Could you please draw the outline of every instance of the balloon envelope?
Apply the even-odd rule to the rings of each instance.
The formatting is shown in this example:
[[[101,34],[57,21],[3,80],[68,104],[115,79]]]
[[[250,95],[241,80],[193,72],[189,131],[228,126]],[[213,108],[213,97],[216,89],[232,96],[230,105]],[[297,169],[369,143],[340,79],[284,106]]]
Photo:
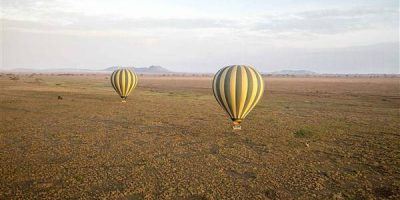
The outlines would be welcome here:
[[[254,68],[250,66],[240,65],[234,65],[232,66],[228,66],[221,69],[215,74],[213,81],[213,92],[215,97],[217,101],[228,114],[234,123],[238,124],[244,119],[260,100],[263,94],[264,88],[264,84],[263,80],[261,76]]]
[[[129,69],[118,69],[113,72],[110,79],[113,87],[118,94],[122,99],[126,99],[128,96],[136,86],[138,82],[138,78],[136,74],[136,73]]]

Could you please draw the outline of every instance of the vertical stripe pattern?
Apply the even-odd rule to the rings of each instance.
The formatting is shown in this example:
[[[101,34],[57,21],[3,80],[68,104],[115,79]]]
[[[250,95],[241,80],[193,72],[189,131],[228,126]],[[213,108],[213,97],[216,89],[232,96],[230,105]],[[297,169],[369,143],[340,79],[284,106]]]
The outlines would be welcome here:
[[[230,118],[234,121],[240,121],[244,119],[248,114],[252,110],[262,97],[264,90],[264,82],[261,75],[253,68],[255,67],[240,65],[234,65],[232,66],[228,66],[223,68],[216,73],[214,77],[212,86],[214,95],[217,101],[225,111],[229,114]]]
[[[138,82],[138,77],[135,72],[129,69],[118,69],[112,73],[110,80],[111,80],[111,84],[115,90],[119,95],[121,98],[126,99],[127,97],[132,91],[136,86]]]

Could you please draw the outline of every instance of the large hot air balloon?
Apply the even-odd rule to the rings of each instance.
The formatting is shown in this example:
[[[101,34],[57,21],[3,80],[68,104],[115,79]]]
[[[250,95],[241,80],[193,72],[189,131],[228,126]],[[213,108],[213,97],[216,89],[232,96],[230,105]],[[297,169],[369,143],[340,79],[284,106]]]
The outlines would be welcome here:
[[[122,102],[125,102],[126,99],[131,92],[136,86],[138,82],[138,77],[135,72],[129,69],[116,69],[112,74],[110,79],[112,85],[115,90],[120,96],[122,98]]]
[[[223,109],[228,113],[230,117],[233,122],[233,130],[240,130],[241,128],[240,124],[242,121],[256,105],[262,97],[264,89],[264,84],[263,80],[261,76],[254,68],[254,67],[242,65],[231,65],[233,66],[228,66],[221,69],[215,74],[213,81],[213,92],[216,99]]]

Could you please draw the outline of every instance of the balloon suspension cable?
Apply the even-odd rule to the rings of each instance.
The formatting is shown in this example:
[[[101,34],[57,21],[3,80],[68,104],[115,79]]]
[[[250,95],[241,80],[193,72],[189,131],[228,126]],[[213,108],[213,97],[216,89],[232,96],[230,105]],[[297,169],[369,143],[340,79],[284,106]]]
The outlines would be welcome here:
[[[241,121],[236,120],[238,121],[233,121],[233,126],[232,124],[233,131],[237,131],[241,130],[241,124],[240,126]]]

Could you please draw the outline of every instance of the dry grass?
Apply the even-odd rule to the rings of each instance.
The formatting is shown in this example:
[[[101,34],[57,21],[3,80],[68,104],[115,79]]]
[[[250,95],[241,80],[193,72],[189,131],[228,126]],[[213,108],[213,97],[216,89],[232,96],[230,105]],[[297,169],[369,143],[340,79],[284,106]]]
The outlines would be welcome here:
[[[139,86],[129,98],[127,103],[121,103],[105,76],[36,76],[20,76],[20,80],[11,80],[5,76],[0,77],[0,111],[1,115],[0,138],[0,199],[34,198],[63,199],[69,198],[146,199],[285,199],[293,198],[310,199],[400,198],[400,140],[399,125],[400,89],[398,78],[266,78],[266,91],[263,99],[244,122],[240,132],[231,132],[230,121],[215,101],[211,91],[211,78],[141,77]]]

